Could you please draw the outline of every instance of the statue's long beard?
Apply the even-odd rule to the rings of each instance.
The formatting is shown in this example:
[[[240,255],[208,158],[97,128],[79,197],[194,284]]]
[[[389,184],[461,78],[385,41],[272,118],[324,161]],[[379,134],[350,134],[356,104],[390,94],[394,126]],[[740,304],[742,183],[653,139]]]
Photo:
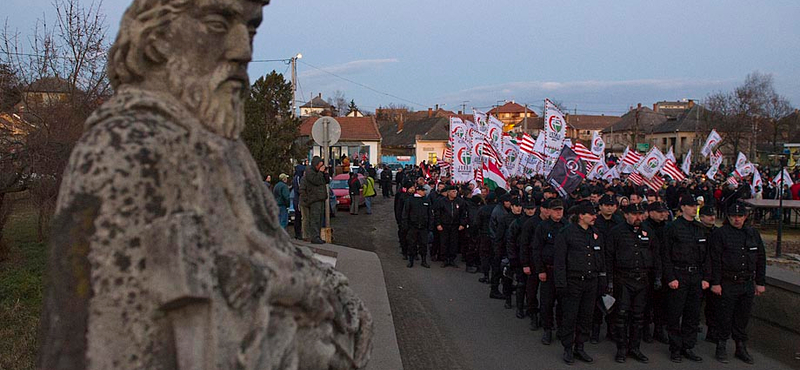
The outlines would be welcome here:
[[[240,134],[244,127],[244,115],[242,91],[248,87],[241,82],[228,79],[237,72],[234,66],[226,64],[219,67],[211,74],[206,76],[199,76],[192,73],[189,69],[184,67],[181,60],[173,60],[168,63],[170,92],[182,102],[198,119],[207,129],[221,136],[231,139],[238,139]]]

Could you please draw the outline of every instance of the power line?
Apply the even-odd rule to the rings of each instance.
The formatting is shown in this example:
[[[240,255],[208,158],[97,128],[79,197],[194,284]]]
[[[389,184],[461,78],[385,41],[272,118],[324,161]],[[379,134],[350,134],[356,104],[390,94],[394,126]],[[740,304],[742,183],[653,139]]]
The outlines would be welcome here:
[[[336,74],[315,66],[301,60],[299,62],[310,67],[335,77],[359,86],[379,94],[394,98],[403,101],[407,103],[413,104],[424,108],[427,107],[426,105],[402,98],[398,96],[378,90],[368,86]]]

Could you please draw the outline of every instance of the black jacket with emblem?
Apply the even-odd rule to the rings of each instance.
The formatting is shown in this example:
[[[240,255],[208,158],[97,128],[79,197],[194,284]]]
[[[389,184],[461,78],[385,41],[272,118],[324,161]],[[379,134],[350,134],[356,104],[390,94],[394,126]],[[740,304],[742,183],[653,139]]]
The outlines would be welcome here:
[[[507,256],[512,267],[518,267],[522,265],[520,261],[521,257],[520,251],[521,245],[521,238],[523,229],[523,225],[532,217],[522,213],[521,216],[512,221],[507,231],[506,240]]]
[[[597,277],[599,286],[606,286],[607,281],[606,276],[604,248],[604,239],[591,225],[586,230],[576,223],[567,226],[558,233],[555,240],[554,271],[555,277],[554,281],[556,288],[566,288],[569,277],[581,277],[588,278]]]
[[[422,229],[433,230],[433,219],[431,210],[430,201],[427,197],[422,197],[414,195],[406,199],[403,209],[403,216],[402,220],[404,229],[405,228],[413,227],[417,229]]]
[[[692,268],[698,270],[702,275],[704,280],[710,279],[710,262],[708,248],[707,237],[702,225],[696,221],[689,221],[682,217],[679,218],[667,225],[664,232],[664,238],[662,242],[661,254],[663,266],[663,274],[665,282],[670,282],[677,279],[676,270]]]
[[[710,249],[712,272],[710,283],[714,285],[719,285],[723,279],[754,279],[757,285],[765,286],[766,257],[765,248],[759,232],[748,225],[736,230],[730,223],[712,231],[710,239]]]
[[[608,280],[613,281],[613,274],[617,273],[626,274],[653,273],[656,279],[660,279],[661,273],[658,241],[654,231],[646,226],[635,227],[626,222],[612,228],[606,235],[605,254]]]
[[[542,221],[537,227],[531,242],[531,248],[532,254],[529,267],[535,267],[535,270],[540,273],[545,271],[545,266],[554,266],[555,246],[555,239],[559,232],[566,227],[567,224],[563,218],[558,223],[550,219]]]
[[[468,222],[467,208],[462,198],[457,197],[451,201],[448,197],[440,197],[433,206],[434,220],[436,227],[441,226],[445,228],[449,228],[461,226],[467,226]]]

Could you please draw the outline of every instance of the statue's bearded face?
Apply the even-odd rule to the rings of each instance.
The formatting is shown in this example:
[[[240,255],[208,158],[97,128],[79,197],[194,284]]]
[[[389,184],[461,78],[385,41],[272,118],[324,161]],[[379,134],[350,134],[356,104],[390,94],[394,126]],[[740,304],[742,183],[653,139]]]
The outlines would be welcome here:
[[[252,44],[255,31],[262,19],[261,10],[262,4],[249,0],[198,0],[196,5],[181,13],[167,28],[165,38],[168,42],[166,53],[167,83],[170,92],[195,114],[206,128],[219,135],[234,139],[238,137],[244,125],[243,96],[249,85],[247,66],[252,56]]]

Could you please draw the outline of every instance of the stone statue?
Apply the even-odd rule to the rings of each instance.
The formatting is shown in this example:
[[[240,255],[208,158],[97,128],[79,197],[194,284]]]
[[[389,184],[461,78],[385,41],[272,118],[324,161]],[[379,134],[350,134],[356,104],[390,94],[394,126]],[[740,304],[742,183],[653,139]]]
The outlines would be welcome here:
[[[108,73],[116,94],[86,121],[86,131],[74,149],[60,190],[50,246],[49,267],[41,326],[41,346],[37,366],[41,369],[352,369],[365,367],[371,353],[372,317],[350,288],[346,278],[329,266],[315,260],[307,249],[294,246],[278,222],[276,203],[263,184],[257,167],[239,135],[243,127],[243,95],[249,86],[247,67],[252,55],[253,38],[262,19],[261,10],[268,0],[134,0],[124,15],[116,41],[110,52]]]

